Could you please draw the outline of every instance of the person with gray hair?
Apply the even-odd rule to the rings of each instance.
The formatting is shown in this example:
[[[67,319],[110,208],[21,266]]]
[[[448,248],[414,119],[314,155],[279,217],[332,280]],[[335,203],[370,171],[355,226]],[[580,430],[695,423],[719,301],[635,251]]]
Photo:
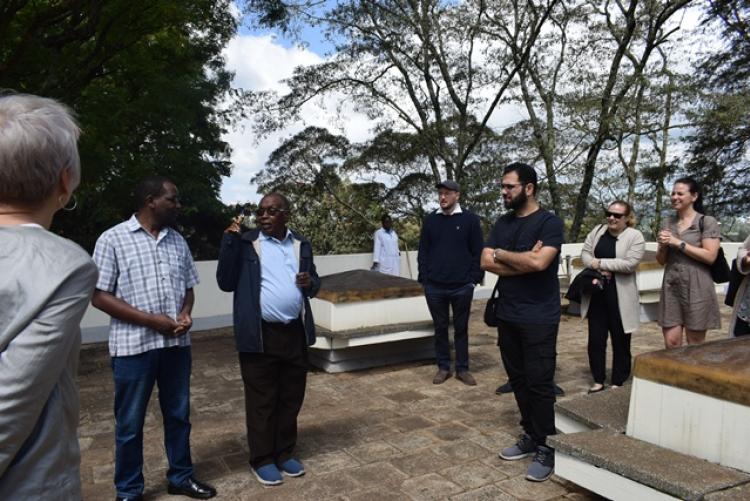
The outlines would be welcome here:
[[[80,163],[77,148],[79,128],[67,107],[54,100],[30,95],[14,94],[0,96],[0,272],[3,276],[0,286],[0,453],[0,499],[81,499],[80,454],[76,431],[78,424],[79,404],[76,378],[80,340],[80,322],[92,294],[97,277],[97,269],[88,254],[77,245],[48,231],[55,213],[69,203],[80,180]]]

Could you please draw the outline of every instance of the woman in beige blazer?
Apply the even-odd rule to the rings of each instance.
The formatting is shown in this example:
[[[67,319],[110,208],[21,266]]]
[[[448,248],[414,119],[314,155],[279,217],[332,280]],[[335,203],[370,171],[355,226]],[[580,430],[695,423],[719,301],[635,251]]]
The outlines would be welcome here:
[[[593,393],[604,390],[607,336],[611,336],[613,362],[611,382],[613,387],[621,386],[629,376],[631,368],[630,335],[639,325],[640,310],[635,271],[645,252],[645,241],[641,232],[633,228],[635,222],[632,208],[628,203],[618,200],[609,205],[605,212],[606,223],[598,226],[587,235],[582,252],[582,260],[585,267],[600,271],[605,277],[603,291],[591,295],[583,294],[581,309],[582,317],[589,320],[588,354],[590,367],[594,382],[588,393]]]
[[[735,297],[729,330],[730,336],[736,337],[741,336],[750,335],[750,236],[744,242],[743,246],[738,250],[737,259],[737,267],[739,272],[744,276],[739,286]]]

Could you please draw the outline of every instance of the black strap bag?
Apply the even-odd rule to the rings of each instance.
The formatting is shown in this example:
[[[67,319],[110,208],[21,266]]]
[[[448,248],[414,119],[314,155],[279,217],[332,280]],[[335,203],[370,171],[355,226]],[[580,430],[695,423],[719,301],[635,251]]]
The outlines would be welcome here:
[[[744,277],[739,271],[737,267],[737,261],[735,258],[732,262],[728,284],[724,302],[728,306],[734,306],[734,303],[738,288]]]
[[[490,297],[487,301],[484,313],[484,321],[487,326],[492,327],[497,327],[499,323],[497,315],[498,303],[499,299],[497,296],[500,279],[499,276],[497,281]]]
[[[724,254],[723,248],[720,245],[715,261],[710,266],[710,272],[712,279],[715,283],[725,283],[730,281],[730,270]],[[704,216],[701,217],[699,224],[702,240],[703,228],[703,222]]]
[[[716,283],[725,283],[730,281],[730,270],[725,257],[724,253],[723,248],[720,247],[716,259],[710,268],[712,280]]]

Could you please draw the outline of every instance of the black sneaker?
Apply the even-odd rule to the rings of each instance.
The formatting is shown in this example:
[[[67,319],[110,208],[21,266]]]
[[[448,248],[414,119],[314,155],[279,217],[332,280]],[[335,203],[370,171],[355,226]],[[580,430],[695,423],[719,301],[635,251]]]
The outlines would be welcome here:
[[[513,391],[510,381],[507,381],[507,382],[500,386],[495,390],[495,394],[500,395],[510,393],[514,392]]]
[[[546,481],[554,472],[554,450],[548,447],[539,445],[536,451],[536,454],[527,471],[526,479],[531,481],[540,482]]]
[[[499,453],[499,457],[506,460],[518,460],[533,455],[537,450],[537,446],[535,441],[529,435],[524,433],[515,445],[505,448]]]

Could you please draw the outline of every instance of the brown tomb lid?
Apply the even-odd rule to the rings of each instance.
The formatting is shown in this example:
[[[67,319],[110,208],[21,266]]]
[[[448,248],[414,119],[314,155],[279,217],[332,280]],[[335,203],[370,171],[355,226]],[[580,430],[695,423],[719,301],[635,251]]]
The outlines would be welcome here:
[[[635,361],[634,376],[640,378],[698,393],[719,399],[733,402],[750,407],[750,337],[741,337],[643,354],[637,357]]]
[[[316,297],[333,303],[341,303],[371,300],[413,297],[423,295],[422,286],[417,281],[367,270],[351,270],[321,277],[321,287]]]

